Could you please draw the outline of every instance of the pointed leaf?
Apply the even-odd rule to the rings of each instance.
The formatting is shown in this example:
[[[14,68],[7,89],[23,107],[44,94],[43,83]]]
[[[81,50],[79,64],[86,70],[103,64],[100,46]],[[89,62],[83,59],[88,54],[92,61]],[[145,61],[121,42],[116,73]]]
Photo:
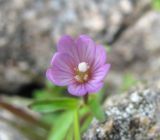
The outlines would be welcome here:
[[[30,106],[33,110],[40,112],[45,113],[53,112],[61,110],[72,110],[76,108],[77,108],[78,104],[78,100],[77,99],[69,98],[57,98],[50,100],[46,100],[33,102]]]
[[[48,140],[64,140],[65,136],[66,138],[67,133],[73,122],[74,116],[74,112],[72,111],[68,111],[64,113],[63,114],[63,115],[59,117],[54,125],[54,126],[51,131],[49,136]]]
[[[89,103],[88,104],[91,110],[91,111],[95,117],[99,120],[103,121],[105,119],[105,115],[103,111],[99,100],[96,94],[92,95],[91,94],[89,101]]]
[[[93,118],[93,115],[91,113],[89,108],[87,108],[89,107],[85,105],[84,107],[79,110],[80,116],[80,122],[81,126],[80,129],[81,133],[84,133],[89,126]]]

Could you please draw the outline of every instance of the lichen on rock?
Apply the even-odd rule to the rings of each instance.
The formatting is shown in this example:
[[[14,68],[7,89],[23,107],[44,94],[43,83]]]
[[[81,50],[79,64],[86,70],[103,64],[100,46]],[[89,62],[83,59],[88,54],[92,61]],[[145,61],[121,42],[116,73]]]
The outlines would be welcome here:
[[[92,124],[88,130],[84,135],[84,140],[158,140],[158,139],[160,135],[160,124],[159,120],[160,114],[160,103],[159,105],[160,97],[160,90],[149,88],[151,89],[139,90],[135,91],[130,94],[123,96],[121,100],[118,99],[119,95],[117,97],[117,103],[114,101],[110,107],[109,105],[112,101],[112,96],[109,100],[111,101],[105,103],[106,108],[105,109],[106,117],[106,121],[102,122],[99,122],[99,121],[95,119],[92,123]],[[115,101],[115,96],[114,99]]]

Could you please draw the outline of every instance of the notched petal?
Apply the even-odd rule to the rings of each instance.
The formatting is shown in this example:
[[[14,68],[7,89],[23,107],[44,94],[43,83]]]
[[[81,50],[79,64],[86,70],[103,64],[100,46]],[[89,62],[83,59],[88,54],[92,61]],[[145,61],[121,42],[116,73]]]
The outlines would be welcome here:
[[[85,62],[89,63],[90,66],[94,61],[95,53],[96,49],[94,41],[89,37],[85,35],[81,35],[75,42],[76,42],[77,50],[78,48],[78,53],[80,60],[80,62]]]
[[[48,79],[52,82],[57,85],[63,86],[68,85],[74,82],[74,66],[75,68],[73,60],[68,54],[58,53],[54,56],[54,57],[52,61],[52,66],[47,70],[46,75]]]
[[[86,88],[89,94],[96,93],[97,92],[103,87],[104,83],[102,82],[96,82],[93,81],[86,83]]]
[[[96,48],[95,58],[93,66],[93,69],[97,69],[98,67],[102,66],[106,63],[107,59],[107,56],[106,51],[104,47],[100,45],[97,45]]]
[[[87,91],[84,85],[82,84],[77,84],[75,83],[68,86],[68,91],[71,95],[78,96],[84,96],[87,92]]]
[[[110,64],[106,64],[104,65],[92,72],[93,74],[92,75],[92,79],[93,81],[97,81],[98,82],[103,80],[109,71],[111,65]]]

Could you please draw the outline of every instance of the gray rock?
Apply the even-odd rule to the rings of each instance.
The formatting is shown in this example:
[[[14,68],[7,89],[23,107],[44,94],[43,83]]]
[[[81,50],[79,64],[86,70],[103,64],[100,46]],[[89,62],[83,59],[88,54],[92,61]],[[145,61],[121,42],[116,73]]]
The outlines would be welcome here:
[[[150,6],[151,0],[104,0],[100,1],[84,0],[79,1],[73,0],[49,0],[45,1],[41,0],[0,0],[0,70],[0,91],[2,91],[14,93],[20,90],[22,86],[34,83],[41,84],[44,80],[45,70],[49,63],[52,53],[55,48],[55,43],[59,37],[63,34],[77,35],[83,33],[88,34],[100,42],[104,42],[113,43],[118,37],[121,32],[129,25],[144,13]]]
[[[132,69],[137,73],[140,74],[144,74],[144,71],[149,72],[150,70],[155,71],[155,69],[159,69],[160,68],[159,64],[160,65],[159,61],[160,57],[159,52],[160,54],[160,40],[157,38],[160,38],[160,27],[159,29],[160,23],[160,13],[158,12],[153,11],[149,11],[134,24],[127,29],[118,40],[113,45],[113,49],[110,56],[110,60],[113,65],[113,69],[118,70],[122,69],[123,71],[126,67]],[[152,67],[154,66],[156,62],[156,67]],[[117,59],[120,58],[122,59]]]
[[[120,95],[117,95],[111,98],[107,99],[106,103],[105,104],[106,121],[102,122],[96,121],[98,120],[93,120],[92,124],[88,130],[84,135],[84,140],[159,140],[160,134],[160,123],[159,119],[160,115],[160,90],[158,89],[149,89],[141,90],[137,90],[126,96],[126,95],[123,94],[120,98]]]
[[[18,131],[16,129],[5,122],[3,121],[5,120],[0,120],[0,140],[30,140],[28,139],[24,136]],[[2,113],[1,110],[0,112]]]
[[[49,130],[49,126],[45,124],[40,121],[40,114],[37,113],[32,111],[27,107],[31,102],[31,100],[14,96],[15,97],[9,97],[5,95],[4,96],[0,95],[0,140],[42,140],[46,139]]]
[[[118,89],[120,89],[122,85],[124,77],[125,74],[128,73],[134,77],[137,81],[142,80],[144,81],[142,82],[149,82],[149,83],[154,81],[154,79],[160,78],[159,72],[160,68],[160,27],[160,13],[155,11],[148,11],[140,18],[133,24],[126,29],[120,37],[112,46],[111,52],[108,54],[109,60],[112,65],[112,70],[108,76],[108,80],[111,84],[113,87],[114,93],[119,93]]]

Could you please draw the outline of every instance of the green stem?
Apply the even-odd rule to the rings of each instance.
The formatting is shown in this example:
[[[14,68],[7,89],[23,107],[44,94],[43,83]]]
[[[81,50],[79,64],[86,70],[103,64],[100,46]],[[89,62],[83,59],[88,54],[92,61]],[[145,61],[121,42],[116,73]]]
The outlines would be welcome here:
[[[74,135],[74,140],[81,140],[80,132],[79,123],[79,115],[78,110],[79,109],[75,110],[74,117],[74,132],[75,130]]]
[[[87,106],[88,102],[88,92],[83,98],[84,104],[86,104]]]

